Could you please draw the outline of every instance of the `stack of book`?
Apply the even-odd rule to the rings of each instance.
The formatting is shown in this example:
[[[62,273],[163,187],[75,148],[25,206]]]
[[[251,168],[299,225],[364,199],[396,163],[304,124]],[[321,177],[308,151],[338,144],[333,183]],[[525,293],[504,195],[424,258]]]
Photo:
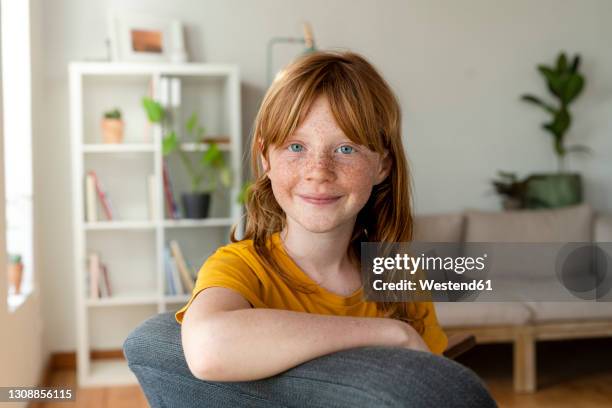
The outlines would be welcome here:
[[[194,289],[196,272],[186,260],[180,247],[176,240],[172,240],[164,251],[164,257],[166,284],[165,291],[166,295],[190,294]]]

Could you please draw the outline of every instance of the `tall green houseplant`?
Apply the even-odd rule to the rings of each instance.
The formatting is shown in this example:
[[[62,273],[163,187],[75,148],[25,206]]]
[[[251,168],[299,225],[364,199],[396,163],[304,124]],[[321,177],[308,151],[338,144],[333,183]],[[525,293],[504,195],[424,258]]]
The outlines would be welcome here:
[[[537,69],[545,79],[548,89],[556,99],[556,104],[549,103],[536,96],[529,94],[522,95],[522,100],[540,107],[551,116],[550,121],[543,123],[542,128],[549,132],[552,137],[553,147],[558,159],[558,169],[560,173],[565,171],[565,158],[568,153],[580,151],[588,151],[587,147],[579,145],[566,146],[565,141],[566,135],[572,124],[572,117],[569,107],[581,93],[585,85],[585,78],[579,71],[581,58],[577,54],[570,63],[565,53],[561,52],[557,58],[555,66],[538,65]]]

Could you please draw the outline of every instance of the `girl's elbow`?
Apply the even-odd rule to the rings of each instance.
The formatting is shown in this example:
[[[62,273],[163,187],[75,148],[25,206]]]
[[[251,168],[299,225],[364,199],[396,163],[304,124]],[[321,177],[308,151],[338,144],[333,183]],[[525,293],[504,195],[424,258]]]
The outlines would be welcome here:
[[[223,369],[224,365],[215,354],[217,354],[209,350],[204,350],[201,349],[196,352],[189,352],[185,349],[185,358],[189,369],[194,377],[200,380],[207,381],[222,381],[226,380],[223,375],[225,370]]]
[[[190,339],[187,335],[183,339],[183,344],[184,356],[188,367],[194,377],[206,381],[227,381],[227,361],[223,361],[223,356],[228,354],[222,348],[223,345],[217,343],[211,339],[202,338],[198,339]]]

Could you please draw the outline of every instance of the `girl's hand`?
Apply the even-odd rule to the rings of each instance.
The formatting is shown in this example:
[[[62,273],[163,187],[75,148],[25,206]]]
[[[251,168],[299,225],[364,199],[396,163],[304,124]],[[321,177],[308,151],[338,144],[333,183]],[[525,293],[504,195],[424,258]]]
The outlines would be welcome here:
[[[426,344],[423,339],[415,329],[409,324],[403,321],[399,320],[393,319],[393,322],[399,327],[401,335],[400,342],[399,346],[419,351],[427,352],[431,353],[431,351]]]

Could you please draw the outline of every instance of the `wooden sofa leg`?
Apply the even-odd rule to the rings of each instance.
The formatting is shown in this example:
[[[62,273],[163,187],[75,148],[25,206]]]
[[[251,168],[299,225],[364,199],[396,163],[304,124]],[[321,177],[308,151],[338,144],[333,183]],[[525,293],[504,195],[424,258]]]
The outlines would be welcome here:
[[[514,385],[515,392],[532,393],[536,391],[537,385],[536,356],[536,345],[534,337],[531,330],[528,329],[518,332],[514,342],[514,365],[513,369]]]

